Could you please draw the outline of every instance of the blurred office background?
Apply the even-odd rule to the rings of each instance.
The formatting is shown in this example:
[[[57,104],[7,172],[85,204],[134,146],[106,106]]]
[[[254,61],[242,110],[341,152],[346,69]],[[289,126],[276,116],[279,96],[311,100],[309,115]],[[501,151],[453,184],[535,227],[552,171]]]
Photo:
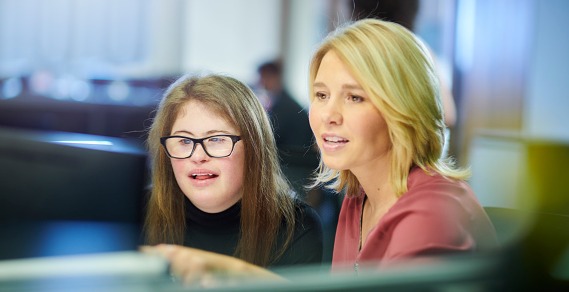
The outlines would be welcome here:
[[[143,140],[155,107],[166,87],[180,74],[192,72],[224,72],[256,86],[258,64],[278,57],[283,60],[286,86],[301,105],[308,107],[307,86],[308,62],[315,46],[330,30],[351,19],[350,0],[0,0],[0,126],[85,133]],[[471,165],[474,174],[471,183],[484,206],[515,208],[569,215],[569,189],[564,182],[568,180],[569,110],[569,35],[566,30],[569,25],[569,0],[421,0],[415,31],[432,49],[437,56],[445,79],[451,86],[457,108],[458,123],[451,129],[450,153],[460,165]],[[569,259],[569,253],[566,249],[563,254]]]
[[[165,88],[180,74],[191,72],[223,72],[236,77],[255,87],[257,82],[257,66],[265,61],[278,58],[283,59],[285,85],[302,106],[308,106],[307,87],[308,61],[315,46],[329,31],[351,19],[351,0],[213,0],[0,0],[0,125],[28,128],[77,132],[143,139],[154,108]],[[567,24],[568,2],[561,0],[421,0],[415,31],[437,55],[443,78],[451,85],[458,112],[457,124],[451,129],[450,153],[462,165],[472,164],[475,171],[474,183],[493,205],[519,205],[513,195],[520,191],[517,184],[501,184],[503,180],[516,181],[523,173],[524,165],[520,158],[526,155],[524,141],[536,138],[563,142],[569,140],[568,116],[564,114],[569,105],[567,77],[569,73],[569,35],[562,30]]]

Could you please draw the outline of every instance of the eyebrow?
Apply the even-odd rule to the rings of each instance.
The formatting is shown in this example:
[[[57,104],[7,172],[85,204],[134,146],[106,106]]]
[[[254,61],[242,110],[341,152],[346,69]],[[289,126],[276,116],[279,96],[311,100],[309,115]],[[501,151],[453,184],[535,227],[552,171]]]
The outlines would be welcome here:
[[[224,130],[210,130],[206,132],[204,136],[208,136],[218,134],[232,134],[231,132]],[[174,135],[186,134],[190,136],[197,136],[190,131],[184,130],[179,130],[172,133]]]
[[[342,89],[347,90],[362,90],[364,89],[360,86],[356,84],[344,84],[342,87]],[[313,87],[328,87],[322,82],[315,82],[313,85]]]
[[[326,87],[326,85],[322,82],[315,82],[313,85],[313,87]]]
[[[346,84],[342,86],[343,89],[358,90],[362,90],[364,89],[360,86],[355,84]]]

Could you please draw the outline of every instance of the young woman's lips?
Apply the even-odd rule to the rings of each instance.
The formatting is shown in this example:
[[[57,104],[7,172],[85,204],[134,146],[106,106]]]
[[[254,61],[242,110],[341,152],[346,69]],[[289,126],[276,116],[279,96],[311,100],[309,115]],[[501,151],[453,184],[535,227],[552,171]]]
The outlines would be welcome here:
[[[329,152],[332,153],[338,151],[342,149],[346,146],[349,141],[349,140],[341,136],[330,134],[325,134],[323,135],[322,136],[322,147],[325,152]]]
[[[190,181],[194,186],[202,187],[207,186],[213,183],[219,176],[220,175],[216,173],[208,170],[193,170],[195,171],[191,171],[189,175]]]

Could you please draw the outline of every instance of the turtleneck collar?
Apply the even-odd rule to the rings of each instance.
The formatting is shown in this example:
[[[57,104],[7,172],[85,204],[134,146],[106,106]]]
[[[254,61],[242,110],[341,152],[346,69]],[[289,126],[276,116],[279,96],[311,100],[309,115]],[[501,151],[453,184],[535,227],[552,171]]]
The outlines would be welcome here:
[[[185,200],[186,218],[187,222],[191,225],[196,225],[210,228],[214,227],[221,228],[230,228],[234,226],[240,224],[241,201],[239,201],[235,204],[227,209],[221,212],[217,213],[211,213],[205,212],[196,207],[190,200]]]

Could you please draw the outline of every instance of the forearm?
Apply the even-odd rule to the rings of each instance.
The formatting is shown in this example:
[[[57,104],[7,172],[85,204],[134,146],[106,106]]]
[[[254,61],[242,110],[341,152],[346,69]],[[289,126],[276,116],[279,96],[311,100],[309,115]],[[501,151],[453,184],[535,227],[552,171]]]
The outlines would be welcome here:
[[[143,252],[156,253],[167,258],[170,262],[171,273],[186,284],[193,284],[198,283],[203,286],[216,286],[254,280],[275,281],[284,281],[284,278],[264,268],[234,257],[182,246],[161,244],[153,247],[144,247]]]

